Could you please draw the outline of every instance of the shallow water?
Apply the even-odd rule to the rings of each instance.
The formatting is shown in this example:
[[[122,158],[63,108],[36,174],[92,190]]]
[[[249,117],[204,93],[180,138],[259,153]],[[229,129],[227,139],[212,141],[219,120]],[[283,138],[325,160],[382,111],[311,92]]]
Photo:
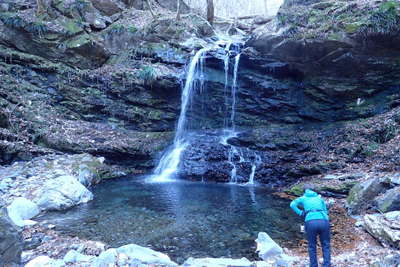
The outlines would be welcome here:
[[[174,260],[180,263],[190,257],[226,257],[256,259],[255,249],[257,244],[253,241],[257,238],[258,232],[265,231],[280,244],[302,238],[298,232],[299,220],[289,208],[289,201],[272,195],[270,191],[264,187],[253,187],[225,184],[197,183],[190,182],[148,183],[132,178],[124,178],[103,183],[91,189],[94,194],[94,201],[62,212],[50,212],[40,217],[40,221],[46,220],[56,225],[58,230],[71,235],[94,240],[100,240],[114,247],[132,243],[148,247],[167,254]]]

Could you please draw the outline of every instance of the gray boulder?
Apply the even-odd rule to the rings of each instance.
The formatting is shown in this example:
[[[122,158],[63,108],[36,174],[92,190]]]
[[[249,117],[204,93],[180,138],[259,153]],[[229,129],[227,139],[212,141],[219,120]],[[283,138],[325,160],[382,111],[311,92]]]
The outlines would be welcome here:
[[[382,259],[380,259],[370,265],[370,267],[387,267],[400,266],[400,253],[398,252],[395,254],[391,254],[386,256]]]
[[[117,252],[120,254],[124,254],[128,256],[131,262],[137,262],[141,264],[158,265],[172,267],[178,266],[176,263],[172,262],[168,256],[162,253],[153,250],[148,248],[142,247],[134,244],[130,244],[117,248]]]
[[[385,245],[390,245],[395,247],[399,249],[400,247],[400,211],[389,212],[384,214],[380,214],[364,215],[364,226],[367,231],[376,239]]]
[[[245,258],[240,259],[220,258],[203,258],[197,259],[193,258],[189,258],[182,266],[183,267],[201,267],[205,266],[220,267],[227,267],[231,266],[240,267],[250,267],[254,264],[247,259]]]
[[[92,256],[85,255],[80,253],[75,250],[71,250],[64,256],[63,261],[68,264],[72,264],[82,262],[89,262],[95,258]]]
[[[385,192],[383,195],[379,196],[375,199],[374,203],[378,210],[384,213],[392,211],[400,210],[400,186],[399,186]]]
[[[348,210],[349,214],[354,215],[359,214],[366,209],[372,206],[372,202],[377,196],[385,191],[390,188],[390,181],[386,178],[373,178],[355,185],[350,191],[347,201],[346,206]]]
[[[9,218],[6,209],[2,209],[0,212],[0,266],[19,266],[21,259],[21,255],[23,247],[22,237],[18,230]]]
[[[257,240],[256,238],[257,247],[257,251],[259,255],[259,257],[265,260],[271,257],[280,256],[283,252],[283,250],[267,233],[263,232],[259,232]]]
[[[25,198],[21,197],[19,197],[14,200],[11,204],[11,205],[7,207],[8,215],[15,225],[22,227],[30,223],[25,220],[29,220],[39,214],[39,207],[33,202]]]
[[[393,185],[398,186],[400,185],[400,173],[395,173],[394,175],[390,176],[390,180]]]
[[[115,265],[116,261],[117,263],[118,255],[117,251],[115,248],[111,248],[101,253],[96,259],[93,263],[93,267],[106,267]]]
[[[63,210],[78,204],[85,203],[93,199],[93,194],[80,183],[72,176],[61,176],[55,179],[47,181],[44,185],[35,201],[42,210]]]
[[[295,259],[294,257],[291,257],[285,254],[283,250],[268,234],[264,232],[260,232],[256,240],[255,240],[257,244],[257,248],[256,252],[258,252],[259,257],[269,266],[280,266],[285,267],[290,266]]]
[[[66,266],[65,264],[62,260],[58,260],[52,259],[47,256],[39,256],[28,262],[25,266],[26,267],[62,267]]]
[[[108,16],[111,16],[122,11],[125,7],[125,6],[122,2],[114,0],[91,0],[92,3],[94,7],[103,13]]]

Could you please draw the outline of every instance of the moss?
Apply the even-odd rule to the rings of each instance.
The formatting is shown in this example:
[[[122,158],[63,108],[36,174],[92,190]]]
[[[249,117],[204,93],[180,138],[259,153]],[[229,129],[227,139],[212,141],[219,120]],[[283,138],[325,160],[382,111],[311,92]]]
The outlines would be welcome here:
[[[341,35],[339,33],[335,32],[331,33],[330,33],[327,38],[330,40],[333,40],[338,41],[342,39]]]
[[[10,49],[0,45],[0,55],[5,61],[9,61],[12,63],[19,64],[31,67],[32,69],[37,70],[48,72],[54,72],[63,73],[71,68],[59,63],[54,63],[45,59],[41,57],[17,51],[17,50]]]
[[[138,31],[137,27],[133,26],[129,26],[128,29],[128,30],[130,33],[134,33]]]
[[[67,20],[63,25],[63,26],[65,30],[68,35],[74,35],[83,32],[83,26],[82,22],[80,22],[72,20]]]
[[[358,193],[361,189],[360,183],[355,183],[350,191],[348,196],[346,200],[347,202],[347,203],[351,204],[352,203],[356,200]]]
[[[327,185],[317,186],[317,191],[325,191],[332,192],[340,194],[348,194],[349,192],[354,186],[358,182],[345,182],[337,185],[332,185],[334,186]]]
[[[396,1],[388,1],[380,4],[379,7],[372,12],[368,20],[363,27],[363,31],[368,34],[371,33],[387,33],[389,34],[395,30],[396,30],[400,22],[400,4]]]
[[[85,44],[92,41],[90,38],[90,36],[86,34],[79,36],[66,42],[66,47],[69,48],[76,48],[80,47]]]
[[[124,25],[120,24],[113,24],[112,26],[108,28],[107,33],[110,34],[121,34],[126,32],[126,29]]]
[[[390,199],[386,199],[386,201],[381,202],[379,205],[379,207],[380,211],[384,213],[389,211],[389,209],[393,203],[394,202]]]
[[[350,34],[354,33],[358,31],[360,27],[361,26],[355,23],[349,23],[351,24],[346,24],[345,27],[345,31],[349,34]]]
[[[298,183],[300,184],[297,184],[293,186],[287,190],[285,191],[288,193],[292,195],[299,196],[303,195],[304,190],[303,189],[304,184],[302,183]]]

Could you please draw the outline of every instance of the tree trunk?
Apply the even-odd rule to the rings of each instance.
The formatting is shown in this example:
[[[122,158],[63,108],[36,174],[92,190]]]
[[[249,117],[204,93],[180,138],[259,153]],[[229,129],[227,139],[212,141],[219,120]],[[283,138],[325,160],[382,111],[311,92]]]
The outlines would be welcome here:
[[[42,1],[43,0],[38,0],[36,1],[37,7],[36,14],[39,15],[43,13],[44,11],[44,7]]]
[[[177,11],[176,20],[179,21],[180,19],[180,15],[181,11],[180,4],[181,0],[177,0]]]
[[[268,3],[267,5],[268,0],[264,0],[265,15],[269,16],[268,15]]]
[[[151,5],[150,0],[146,0],[147,5],[150,12],[153,18],[156,19],[156,17],[151,7]]]
[[[214,18],[214,5],[213,0],[207,0],[207,21],[211,24],[213,24]]]

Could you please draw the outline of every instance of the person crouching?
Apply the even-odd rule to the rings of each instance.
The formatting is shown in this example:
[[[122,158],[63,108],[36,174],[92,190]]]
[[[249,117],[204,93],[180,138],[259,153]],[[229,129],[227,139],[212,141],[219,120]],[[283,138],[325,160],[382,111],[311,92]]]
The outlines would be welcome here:
[[[304,195],[294,200],[290,204],[290,206],[296,214],[303,217],[305,224],[305,228],[308,245],[308,249],[310,261],[310,267],[318,267],[317,252],[317,236],[319,236],[322,248],[323,258],[323,267],[331,267],[330,258],[330,226],[327,205],[320,195],[313,191],[315,187],[311,184],[305,184],[303,188],[304,190]],[[301,206],[303,210],[299,209]]]

